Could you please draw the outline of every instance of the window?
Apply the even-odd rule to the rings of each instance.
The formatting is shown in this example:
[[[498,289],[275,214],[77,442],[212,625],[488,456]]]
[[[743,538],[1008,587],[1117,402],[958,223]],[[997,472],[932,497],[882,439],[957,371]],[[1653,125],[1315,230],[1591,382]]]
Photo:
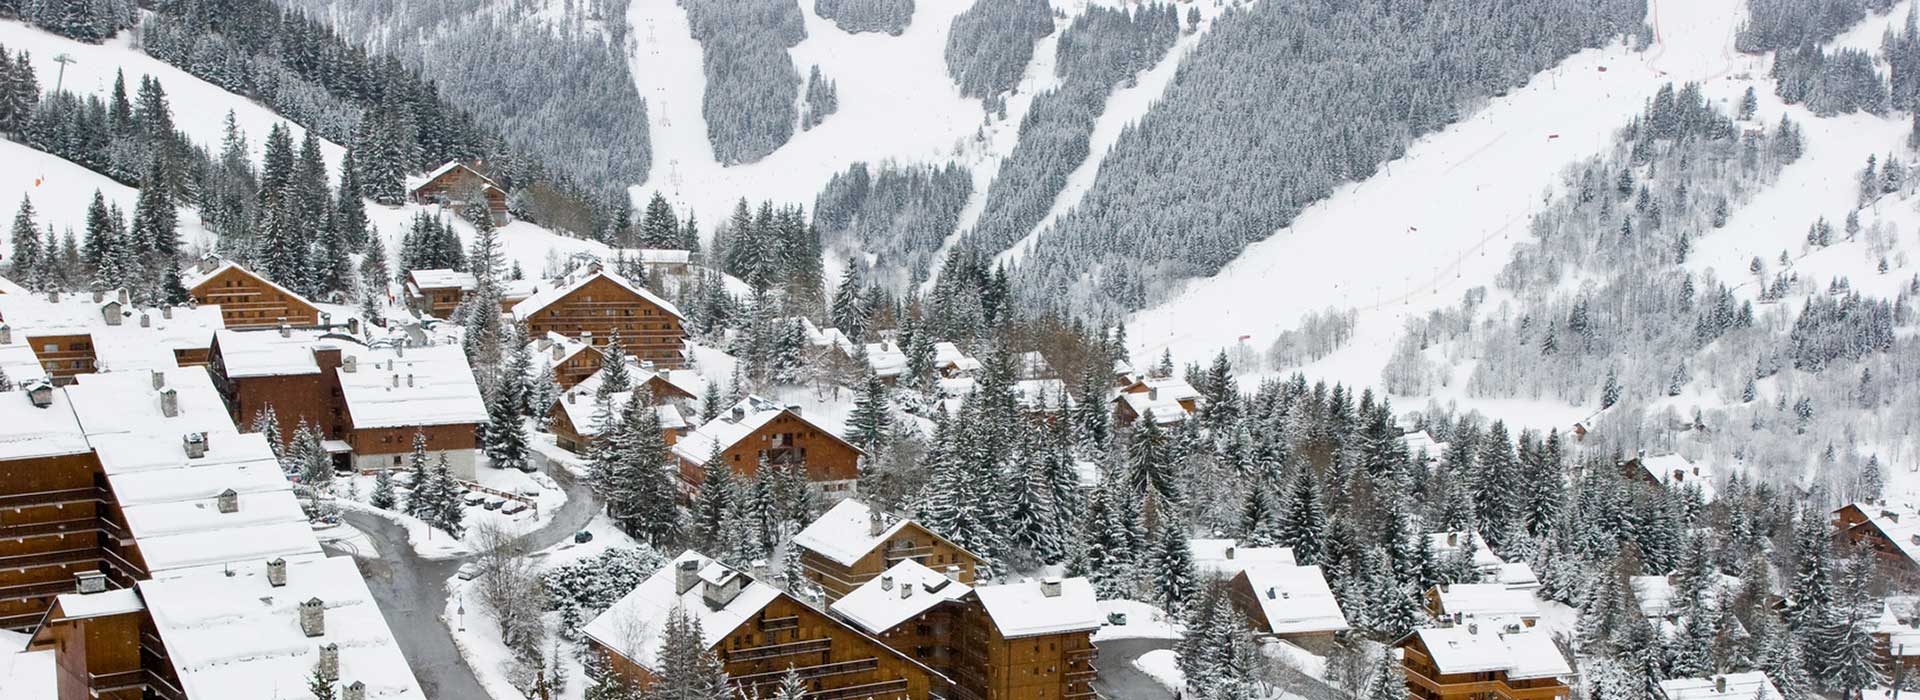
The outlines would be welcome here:
[[[396,454],[392,458],[392,462],[393,466],[397,467],[401,465],[402,461],[402,457]]]
[[[58,344],[47,344],[43,346],[43,352],[50,353],[54,353],[59,351],[59,347]]]

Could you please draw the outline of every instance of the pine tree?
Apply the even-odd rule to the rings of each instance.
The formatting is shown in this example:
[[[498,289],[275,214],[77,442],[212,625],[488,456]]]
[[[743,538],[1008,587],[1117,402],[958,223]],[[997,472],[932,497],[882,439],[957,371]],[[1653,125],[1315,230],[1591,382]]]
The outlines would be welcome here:
[[[408,463],[412,476],[411,491],[405,505],[405,514],[430,523],[441,509],[437,499],[440,495],[432,478],[432,471],[426,448],[427,444],[425,435],[417,432],[413,438]]]
[[[1281,544],[1293,548],[1296,560],[1302,564],[1316,563],[1322,551],[1321,546],[1327,527],[1327,514],[1322,504],[1318,486],[1313,479],[1311,466],[1303,466],[1293,481],[1291,493],[1282,518],[1281,535]]]
[[[516,369],[510,365],[502,370],[493,398],[488,404],[488,420],[484,427],[485,441],[484,450],[491,466],[497,469],[513,469],[530,472],[528,436],[522,418],[525,401],[524,375],[515,376]]]
[[[1127,445],[1127,479],[1133,492],[1142,496],[1155,496],[1162,504],[1173,505],[1181,503],[1181,492],[1175,476],[1167,439],[1150,410],[1136,420],[1132,438]]]
[[[429,523],[458,539],[464,531],[464,504],[461,494],[464,490],[452,475],[448,455],[443,452],[438,457],[434,465],[430,482],[435,491],[434,502],[436,509]]]
[[[656,653],[658,676],[648,689],[647,696],[657,700],[730,700],[731,693],[725,671],[716,657],[708,649],[699,619],[677,605],[668,614],[662,629],[660,649]]]
[[[317,662],[308,680],[308,693],[312,695],[315,700],[336,700],[334,685],[337,679],[330,676]]]
[[[390,469],[382,469],[377,474],[374,489],[369,498],[369,504],[374,507],[389,511],[394,508],[397,502],[395,491]]]
[[[10,233],[13,256],[11,263],[11,276],[31,291],[39,291],[45,283],[41,278],[42,255],[51,255],[42,251],[42,244],[34,221],[35,211],[29,197],[23,194],[20,206],[16,213]],[[5,64],[4,57],[0,55],[0,64]]]
[[[852,411],[848,418],[849,440],[871,457],[877,457],[881,448],[888,443],[891,430],[891,418],[886,388],[870,363],[863,363],[860,382]]]
[[[1188,537],[1185,530],[1172,520],[1162,525],[1158,544],[1155,548],[1152,564],[1152,583],[1157,602],[1171,615],[1178,615],[1185,612],[1189,599],[1193,597],[1198,576]]]
[[[692,505],[695,535],[704,546],[710,548],[725,540],[724,528],[736,501],[734,476],[720,451],[716,450],[702,465],[702,479]]]
[[[632,394],[622,415],[622,475],[620,479],[621,521],[629,531],[657,547],[663,547],[677,538],[679,533],[679,516],[676,500],[677,493],[664,467],[671,457],[658,417],[647,392],[643,389]]]
[[[1383,651],[1374,662],[1372,672],[1356,696],[1355,700],[1404,700],[1407,696],[1407,681],[1401,665],[1390,651]]]

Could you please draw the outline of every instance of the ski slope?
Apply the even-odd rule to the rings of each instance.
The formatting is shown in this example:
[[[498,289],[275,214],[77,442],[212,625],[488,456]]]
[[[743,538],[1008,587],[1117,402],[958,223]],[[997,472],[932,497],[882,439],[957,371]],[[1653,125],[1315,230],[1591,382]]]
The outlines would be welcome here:
[[[1656,44],[1639,53],[1619,44],[1577,53],[1503,97],[1494,98],[1469,118],[1417,141],[1405,155],[1365,182],[1349,184],[1303,212],[1290,227],[1252,245],[1214,277],[1192,281],[1174,298],[1128,319],[1134,358],[1153,358],[1170,350],[1178,362],[1201,361],[1240,342],[1262,352],[1281,333],[1295,327],[1306,314],[1328,308],[1357,310],[1355,339],[1342,350],[1300,369],[1316,379],[1375,386],[1406,319],[1458,303],[1469,288],[1488,285],[1527,234],[1529,215],[1539,208],[1567,165],[1605,149],[1612,135],[1663,82],[1699,81],[1711,99],[1734,100],[1751,84],[1768,94],[1763,59],[1735,53],[1732,36],[1745,12],[1741,0],[1654,0],[1648,21],[1656,28]],[[1491,413],[1509,413],[1529,424],[1554,423],[1583,412],[1565,407],[1557,412],[1533,402],[1474,402]],[[1403,407],[1421,405],[1420,397],[1395,397]]]

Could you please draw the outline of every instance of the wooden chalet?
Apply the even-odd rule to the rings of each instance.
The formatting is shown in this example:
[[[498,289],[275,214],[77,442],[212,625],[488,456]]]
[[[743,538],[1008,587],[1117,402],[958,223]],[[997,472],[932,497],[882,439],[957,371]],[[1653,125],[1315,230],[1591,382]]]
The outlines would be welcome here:
[[[226,329],[274,328],[282,325],[303,328],[325,325],[324,316],[313,302],[236,263],[219,261],[210,258],[201,264],[197,272],[184,281],[189,295],[198,305],[216,305],[220,307]]]
[[[1351,628],[1320,567],[1277,564],[1256,564],[1243,569],[1229,580],[1228,592],[1231,602],[1251,623],[1256,632],[1292,641],[1329,640],[1336,634]]]
[[[136,574],[129,568],[117,567],[105,558],[106,544],[123,531],[105,519],[105,490],[100,484],[100,466],[64,393],[43,379],[29,384],[24,390],[0,393],[0,514],[0,560],[7,564],[0,568],[0,629],[25,630],[35,625],[53,604],[56,595],[74,592],[77,575],[114,575],[122,585],[130,585]]]
[[[490,213],[496,223],[504,223],[510,220],[506,191],[490,178],[464,163],[453,161],[445,164],[416,179],[409,179],[407,190],[409,200],[420,204],[437,204],[451,208],[465,207],[476,193],[485,199]]]
[[[1538,599],[1528,590],[1519,589],[1500,583],[1442,583],[1429,588],[1423,596],[1429,614],[1438,619],[1450,619],[1458,622],[1474,619],[1491,619],[1510,620],[1530,629],[1540,618]]]
[[[936,681],[952,679],[957,652],[954,641],[959,633],[958,625],[967,618],[965,598],[974,590],[969,585],[954,579],[952,569],[943,574],[910,559],[905,559],[837,599],[829,608],[833,614],[897,651],[929,667],[941,676]],[[951,696],[951,687],[938,687],[934,690],[942,696]]]
[[[1920,574],[1920,512],[1909,505],[1861,502],[1845,505],[1834,511],[1832,523],[1837,536],[1863,551],[1872,552],[1889,570],[1909,575]]]
[[[591,392],[569,391],[556,401],[549,413],[551,422],[550,429],[554,435],[558,447],[583,455],[587,454],[599,432],[599,427],[595,423],[595,414],[598,410],[596,397]],[[671,447],[690,431],[689,424],[677,405],[670,403],[657,403],[654,407],[666,444]],[[609,395],[609,405],[618,409],[625,406],[633,392],[616,392]]]
[[[1165,425],[1181,422],[1199,411],[1199,392],[1185,381],[1177,378],[1144,378],[1116,391],[1112,400],[1115,419],[1120,425],[1130,425],[1142,416],[1151,414],[1155,422]]]
[[[1720,674],[1703,678],[1677,678],[1660,681],[1658,685],[1661,700],[1780,700],[1784,697],[1775,684],[1762,671],[1747,671],[1745,672]]]
[[[793,545],[800,548],[800,563],[804,575],[822,589],[829,603],[836,601],[903,562],[910,561],[963,584],[973,584],[981,561],[979,557],[910,519],[889,515],[856,499],[850,498],[841,501],[792,538]]]
[[[477,288],[477,281],[471,273],[448,269],[410,270],[407,280],[406,289],[410,306],[419,313],[441,319],[449,319],[467,296]]]
[[[1407,681],[1410,700],[1568,700],[1572,694],[1565,680],[1573,671],[1555,641],[1545,632],[1523,627],[1515,623],[1472,622],[1445,627],[1424,628],[1411,633],[1394,644],[1402,650],[1402,663]]]
[[[925,700],[944,679],[927,667],[821,610],[787,595],[755,574],[739,571],[689,550],[643,582],[584,627],[591,648],[604,655],[613,671],[643,688],[656,681],[664,626],[676,609],[700,621],[711,652],[720,660],[737,693],[765,697],[792,668],[809,684],[808,700]]]
[[[757,474],[760,464],[798,467],[815,488],[836,499],[857,495],[858,463],[865,453],[838,435],[803,417],[798,406],[782,406],[751,395],[680,439],[673,449],[679,463],[683,493],[691,495],[703,480],[702,466],[715,455],[736,474],[747,478]]]
[[[617,341],[633,357],[663,368],[680,368],[686,363],[684,317],[672,303],[616,274],[604,270],[596,263],[570,278],[541,288],[513,306],[511,312],[515,319],[525,323],[531,337],[554,333],[598,346]]]
[[[107,589],[103,580],[96,577],[82,580],[74,591],[58,596],[57,601],[35,628],[29,644],[29,649],[50,650],[55,656],[55,687],[80,691],[87,697],[105,700],[144,700],[147,696],[144,691],[154,678],[143,661],[142,631],[147,625],[145,603],[133,588]]]
[[[1083,578],[1047,580],[977,587],[965,600],[955,651],[952,697],[958,700],[1010,700],[1030,698],[1069,700],[1097,697],[1094,688],[1098,652],[1091,635],[1101,627],[1102,617],[1091,583]]]
[[[1676,454],[1664,454],[1638,457],[1628,460],[1620,466],[1628,478],[1657,487],[1672,489],[1676,491],[1691,489],[1698,491],[1704,502],[1710,502],[1717,496],[1711,468]]]
[[[574,339],[550,331],[543,337],[530,341],[528,350],[533,356],[550,365],[555,384],[562,390],[570,390],[598,372],[604,364],[604,353],[592,345],[591,338]]]

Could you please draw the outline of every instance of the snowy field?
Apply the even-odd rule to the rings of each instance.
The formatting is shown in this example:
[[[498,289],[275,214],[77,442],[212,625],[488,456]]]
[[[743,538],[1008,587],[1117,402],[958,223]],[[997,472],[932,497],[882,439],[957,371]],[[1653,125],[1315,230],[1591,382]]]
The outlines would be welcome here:
[[[1859,115],[1823,119],[1779,103],[1765,74],[1768,58],[1735,53],[1732,36],[1745,15],[1741,0],[1655,0],[1649,7],[1656,43],[1640,53],[1620,45],[1578,53],[1449,128],[1424,138],[1370,180],[1347,185],[1301,214],[1292,226],[1250,246],[1215,277],[1192,281],[1177,297],[1128,319],[1134,358],[1155,358],[1169,349],[1180,362],[1201,361],[1240,342],[1260,353],[1281,333],[1295,328],[1306,314],[1330,308],[1357,311],[1355,337],[1346,347],[1310,365],[1241,373],[1244,381],[1300,369],[1312,379],[1375,386],[1406,320],[1457,304],[1468,289],[1490,285],[1516,245],[1527,239],[1529,219],[1558,187],[1567,166],[1608,149],[1613,135],[1663,83],[1699,82],[1709,99],[1727,104],[1753,85],[1761,97],[1761,115],[1775,121],[1783,109],[1804,126],[1810,156],[1789,167],[1775,187],[1783,196],[1763,196],[1735,213],[1725,232],[1700,238],[1690,267],[1743,271],[1752,255],[1776,256],[1782,248],[1798,251],[1808,223],[1821,214],[1838,223],[1844,215],[1867,154],[1904,150],[1906,121]],[[1393,397],[1399,410],[1418,409],[1430,399],[1459,402],[1496,418],[1534,427],[1561,427],[1589,416],[1591,409],[1553,401],[1477,400],[1461,392],[1469,365],[1449,387],[1430,397]],[[1874,47],[1889,24],[1905,17],[1909,2],[1900,2],[1890,14],[1873,16],[1845,35],[1843,42]],[[1835,247],[1812,257],[1836,259],[1835,268],[1861,270],[1860,254]]]

